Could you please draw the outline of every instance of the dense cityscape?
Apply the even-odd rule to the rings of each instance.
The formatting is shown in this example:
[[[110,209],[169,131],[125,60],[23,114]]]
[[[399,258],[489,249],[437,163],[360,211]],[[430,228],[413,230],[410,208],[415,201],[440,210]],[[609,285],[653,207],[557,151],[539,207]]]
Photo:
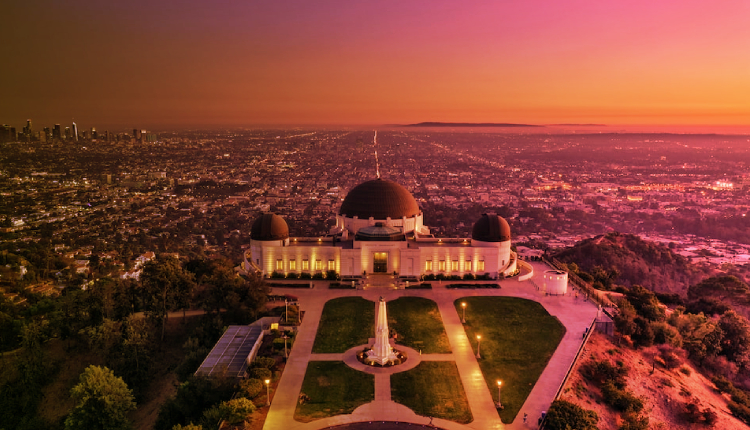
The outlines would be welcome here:
[[[380,132],[375,146],[371,130],[250,130],[174,132],[155,134],[140,130],[98,137],[95,130],[61,138],[49,128],[34,133],[29,122],[17,139],[3,144],[0,184],[4,238],[2,284],[35,286],[49,292],[86,279],[92,259],[107,265],[107,276],[131,276],[137,257],[158,251],[185,255],[216,253],[237,260],[247,243],[248,225],[260,212],[271,211],[286,217],[295,236],[326,236],[347,190],[376,175],[375,151],[383,177],[395,179],[411,191],[425,212],[426,222],[437,237],[457,237],[467,234],[480,213],[497,212],[510,220],[518,244],[540,249],[569,247],[582,239],[611,231],[634,233],[668,245],[696,262],[745,264],[750,257],[747,212],[750,207],[747,141],[745,136],[694,135],[502,133],[485,130],[394,128]],[[14,255],[31,243],[37,255]]]

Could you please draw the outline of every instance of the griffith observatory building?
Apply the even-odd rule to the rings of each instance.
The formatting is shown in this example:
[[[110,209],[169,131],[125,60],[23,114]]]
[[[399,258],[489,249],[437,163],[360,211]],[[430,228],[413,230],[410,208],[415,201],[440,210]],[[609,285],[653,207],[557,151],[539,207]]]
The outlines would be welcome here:
[[[390,180],[378,178],[358,185],[347,194],[336,217],[336,223],[325,237],[306,238],[289,236],[288,226],[281,216],[271,213],[264,213],[252,224],[250,247],[245,253],[242,268],[245,272],[255,272],[267,277],[306,273],[313,275],[334,271],[343,277],[358,277],[363,275],[392,274],[408,278],[419,278],[424,275],[463,276],[468,274],[496,278],[517,274],[517,254],[511,250],[510,227],[506,220],[496,214],[484,214],[474,223],[471,238],[435,238],[423,223],[423,214],[413,195],[402,186]]]

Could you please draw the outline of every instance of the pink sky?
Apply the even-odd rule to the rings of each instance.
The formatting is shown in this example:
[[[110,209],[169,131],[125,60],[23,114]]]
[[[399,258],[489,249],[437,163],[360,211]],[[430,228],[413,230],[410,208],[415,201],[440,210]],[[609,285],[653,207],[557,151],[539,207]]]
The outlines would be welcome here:
[[[19,125],[30,117],[38,124],[76,121],[87,124],[134,126],[293,124],[371,124],[434,121],[556,123],[750,125],[750,2],[744,1],[477,1],[450,2],[438,1],[307,1],[291,2],[167,0],[151,1],[40,0],[6,5],[0,39],[9,42],[4,56],[11,65],[0,68],[0,122]]]

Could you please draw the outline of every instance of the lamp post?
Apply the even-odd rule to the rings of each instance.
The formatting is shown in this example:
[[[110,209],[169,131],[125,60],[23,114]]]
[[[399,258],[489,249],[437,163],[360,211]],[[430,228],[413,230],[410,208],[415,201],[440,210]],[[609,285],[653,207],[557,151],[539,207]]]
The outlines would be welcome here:
[[[462,308],[462,323],[465,324],[466,322],[465,316],[466,306],[466,302],[462,302],[461,304]]]
[[[479,359],[481,358],[480,351],[481,339],[481,335],[478,335],[476,336],[477,340],[477,351],[476,358]]]
[[[284,321],[287,322],[288,322],[288,299],[285,298],[285,308]]]
[[[287,345],[287,339],[289,338],[286,333],[285,333],[283,337],[284,341],[284,357],[287,358],[288,358]]]
[[[500,409],[504,408],[503,407],[501,401],[501,389],[502,381],[498,380],[497,379],[498,397],[497,408]]]
[[[267,389],[267,401],[266,406],[270,406],[270,379],[267,379],[263,382],[265,382]]]

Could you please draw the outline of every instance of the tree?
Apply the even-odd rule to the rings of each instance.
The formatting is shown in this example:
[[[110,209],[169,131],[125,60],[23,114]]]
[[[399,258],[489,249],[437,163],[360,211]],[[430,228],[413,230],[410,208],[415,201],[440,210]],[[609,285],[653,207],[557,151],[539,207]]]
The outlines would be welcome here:
[[[637,315],[636,310],[630,302],[623,298],[617,302],[619,312],[614,317],[614,323],[617,331],[626,336],[630,336],[635,332],[636,328],[634,321]]]
[[[220,260],[214,262],[210,271],[204,278],[204,288],[202,292],[202,298],[204,309],[211,313],[219,313],[221,309],[225,310],[225,322],[236,323],[247,323],[255,319],[265,303],[266,297],[269,292],[269,288],[261,278],[256,276],[245,278],[238,275],[234,270],[230,262]]]
[[[146,295],[146,309],[149,316],[155,321],[161,325],[161,334],[160,338],[163,342],[166,321],[169,312],[187,305],[188,301],[186,297],[190,295],[194,286],[193,275],[182,268],[178,259],[171,256],[167,257],[157,256],[157,258],[146,263],[141,277]]]
[[[654,293],[639,285],[635,285],[625,293],[626,297],[634,307],[638,314],[651,321],[663,321],[665,318],[665,312]]]
[[[208,428],[215,428],[215,424],[224,420],[230,424],[235,425],[247,420],[249,415],[251,415],[256,409],[253,403],[245,397],[240,397],[231,400],[222,402],[205,411],[203,415],[203,427]]]
[[[747,320],[743,317],[730,310],[723,314],[718,323],[719,326],[724,333],[723,341],[721,342],[723,354],[731,361],[735,362],[738,366],[743,367],[747,364],[750,351],[750,325]]]
[[[109,430],[130,429],[131,425],[126,414],[136,406],[132,392],[121,378],[116,376],[110,369],[93,365],[86,368],[81,375],[78,384],[71,389],[71,397],[76,401],[76,405],[65,420],[65,430],[72,430],[84,429],[88,430],[95,429]]]

